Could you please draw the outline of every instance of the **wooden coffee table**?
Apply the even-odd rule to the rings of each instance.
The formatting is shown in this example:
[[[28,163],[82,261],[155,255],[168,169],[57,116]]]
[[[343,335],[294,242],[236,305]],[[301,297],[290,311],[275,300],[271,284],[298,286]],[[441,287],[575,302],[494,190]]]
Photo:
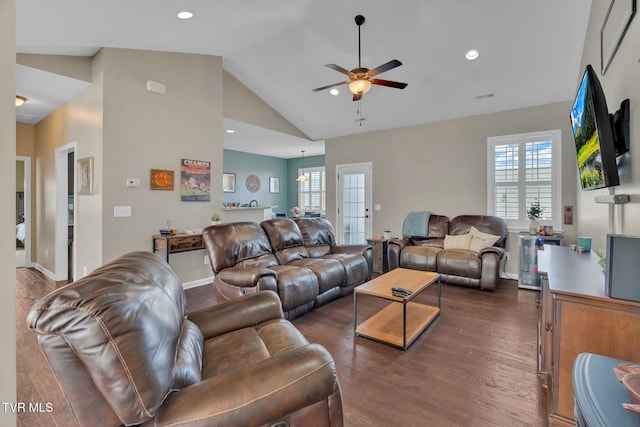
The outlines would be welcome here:
[[[397,268],[357,287],[354,290],[354,335],[365,337],[395,346],[406,350],[429,325],[436,319],[440,312],[442,287],[439,273]],[[358,298],[362,295],[367,295],[390,301],[390,304],[360,324],[358,324]],[[438,283],[438,298],[437,307],[411,301],[434,284]],[[412,294],[406,297],[397,297],[392,295],[392,287],[399,287],[411,290]]]

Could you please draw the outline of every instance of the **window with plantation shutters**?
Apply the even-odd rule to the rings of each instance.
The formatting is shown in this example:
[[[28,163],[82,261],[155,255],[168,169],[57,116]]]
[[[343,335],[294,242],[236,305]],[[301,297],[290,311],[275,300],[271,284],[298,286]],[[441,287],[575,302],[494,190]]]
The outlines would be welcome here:
[[[527,208],[536,202],[544,209],[540,221],[545,222],[559,230],[561,226],[561,157],[560,153],[561,143],[561,130],[550,131],[488,138],[488,153],[487,164],[488,214],[505,218],[510,228],[519,229],[527,229],[529,222],[526,212]]]
[[[313,168],[304,168],[305,171],[299,170],[299,174],[302,173],[307,177],[307,181],[300,181],[298,200],[299,206],[303,211],[320,212],[323,216],[325,213],[325,208],[326,204],[325,199],[325,167],[315,167]]]

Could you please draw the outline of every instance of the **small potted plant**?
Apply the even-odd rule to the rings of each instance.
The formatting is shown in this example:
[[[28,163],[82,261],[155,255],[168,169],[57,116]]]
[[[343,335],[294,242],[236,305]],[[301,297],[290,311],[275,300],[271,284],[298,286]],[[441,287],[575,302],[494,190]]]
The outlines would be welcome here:
[[[213,213],[211,217],[211,224],[213,225],[217,225],[221,223],[221,219],[220,214],[216,213]]]
[[[541,217],[544,209],[536,202],[531,204],[531,206],[526,210],[527,216],[530,221],[529,230],[530,234],[533,235],[538,234],[539,230],[539,226],[538,219]]]

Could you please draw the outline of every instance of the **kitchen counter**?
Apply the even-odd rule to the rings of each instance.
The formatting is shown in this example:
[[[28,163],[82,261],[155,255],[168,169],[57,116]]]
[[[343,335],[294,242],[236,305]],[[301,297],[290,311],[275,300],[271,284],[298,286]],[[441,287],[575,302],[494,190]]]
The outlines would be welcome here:
[[[230,207],[222,209],[221,220],[224,223],[246,221],[256,222],[259,223],[265,220],[272,219],[272,206],[259,206],[257,207]]]

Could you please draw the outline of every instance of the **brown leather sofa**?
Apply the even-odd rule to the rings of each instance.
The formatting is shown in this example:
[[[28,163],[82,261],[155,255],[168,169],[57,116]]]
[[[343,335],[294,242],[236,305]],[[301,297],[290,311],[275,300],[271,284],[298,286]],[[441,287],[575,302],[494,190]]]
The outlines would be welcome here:
[[[214,274],[213,284],[219,297],[224,301],[263,290],[271,290],[277,293],[281,299],[285,317],[290,320],[337,297],[350,294],[354,287],[370,279],[372,270],[372,248],[368,245],[336,245],[331,225],[325,218],[301,218],[295,221],[285,218],[277,218],[260,223],[240,222],[209,226],[203,230],[203,240],[207,249]]]
[[[79,424],[85,426],[153,425],[228,426],[262,426],[285,425],[343,426],[341,393],[332,358],[322,346],[309,343],[291,323],[284,319],[279,299],[273,292],[264,292],[219,304],[187,314],[185,297],[181,283],[168,264],[156,255],[148,252],[133,252],[101,267],[88,276],[54,291],[35,303],[28,316],[29,327],[38,333],[39,342],[70,404]]]
[[[506,221],[499,217],[479,215],[462,215],[449,220],[447,216],[431,214],[429,218],[427,237],[410,236],[403,239],[392,239],[388,246],[389,269],[400,267],[428,271],[434,271],[440,273],[442,282],[468,287],[490,290],[495,290],[500,280],[500,276],[505,260],[505,246],[508,233]],[[445,240],[448,236],[460,236],[470,233],[472,227],[483,233],[499,236],[499,240],[492,245],[476,251],[468,249],[445,249]]]

